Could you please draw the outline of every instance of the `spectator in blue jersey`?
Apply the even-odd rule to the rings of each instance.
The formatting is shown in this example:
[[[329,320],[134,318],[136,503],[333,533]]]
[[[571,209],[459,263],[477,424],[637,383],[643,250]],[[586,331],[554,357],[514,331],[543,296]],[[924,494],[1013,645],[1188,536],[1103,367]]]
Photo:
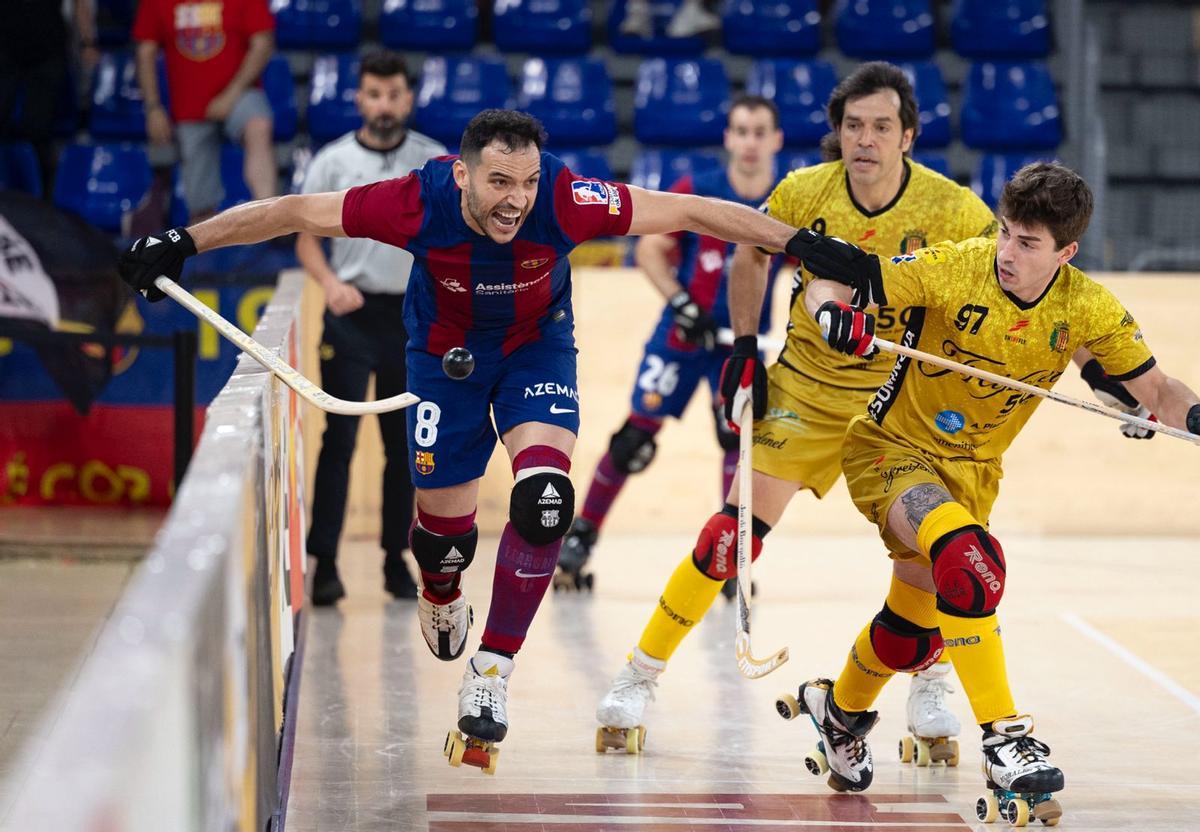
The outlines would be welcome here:
[[[685,232],[641,237],[635,249],[636,264],[668,302],[647,344],[635,378],[630,415],[610,439],[608,450],[600,460],[583,504],[562,545],[556,587],[591,588],[591,576],[583,572],[607,514],[629,475],[644,471],[656,455],[655,437],[668,417],[680,418],[702,381],[707,380],[713,396],[717,440],[724,453],[720,496],[727,494],[737,465],[738,437],[727,426],[720,410],[719,393],[720,371],[731,349],[717,344],[717,330],[730,328],[726,288],[733,246],[715,237]],[[781,177],[775,161],[784,141],[775,104],[763,97],[746,95],[732,101],[723,143],[728,156],[726,167],[680,178],[669,191],[715,197],[757,207],[764,203]],[[770,289],[783,258],[774,258],[758,331],[769,329]]]
[[[459,729],[475,742],[501,741],[507,732],[507,683],[517,653],[555,571],[560,545],[574,514],[574,492],[568,473],[580,420],[568,255],[579,244],[596,236],[661,234],[684,230],[800,256],[811,236],[744,205],[695,195],[663,193],[578,176],[542,148],[546,136],[535,117],[509,110],[484,110],[464,130],[458,158],[433,159],[411,175],[334,192],[281,196],[236,206],[204,222],[139,239],[121,257],[120,272],[129,285],[156,301],[164,296],[152,283],[160,274],[177,280],[187,256],[222,246],[253,243],[299,231],[330,237],[366,237],[406,249],[414,258],[403,314],[409,338],[406,355],[409,387],[422,401],[408,410],[411,473],[417,490],[417,517],[409,543],[423,580],[417,613],[424,638],[438,659],[453,660],[462,654],[472,615],[458,584],[475,555],[478,533],[474,520],[480,480],[499,434],[512,465],[514,484],[496,558],[491,603],[479,650],[468,663],[459,694]],[[727,419],[751,402],[758,417],[765,413],[766,381],[756,339],[758,311],[734,317],[735,344],[721,378]],[[474,355],[474,373],[456,381],[443,372],[443,355],[463,346]]]
[[[387,398],[406,390],[405,362],[394,360],[406,349],[407,337],[401,314],[413,256],[402,249],[364,239],[334,239],[328,259],[317,236],[303,232],[297,235],[296,252],[301,264],[322,288],[326,302],[320,353],[320,382],[329,394],[349,400],[364,400],[371,374],[375,376],[375,398]],[[327,192],[401,176],[446,153],[444,145],[406,126],[414,105],[412,80],[402,55],[381,50],[363,57],[355,100],[363,125],[320,149],[307,168],[303,193]],[[328,414],[316,471],[307,552],[316,560],[311,595],[314,605],[331,605],[346,594],[336,565],[359,417]],[[407,427],[404,412],[391,412],[378,415],[386,460],[382,485],[381,545],[384,551],[384,588],[396,598],[417,598],[418,589],[403,559],[413,515],[414,490],[408,467]]]

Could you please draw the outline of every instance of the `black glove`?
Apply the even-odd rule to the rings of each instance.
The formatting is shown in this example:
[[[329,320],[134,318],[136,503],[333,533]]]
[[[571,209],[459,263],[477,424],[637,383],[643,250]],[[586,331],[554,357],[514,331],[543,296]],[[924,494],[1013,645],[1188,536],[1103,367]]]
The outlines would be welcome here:
[[[886,304],[878,258],[865,252],[856,246],[838,238],[819,234],[807,228],[800,228],[785,246],[787,254],[801,260],[803,267],[818,278],[831,280],[851,287],[854,291],[853,305],[860,308],[870,305],[882,305]]]
[[[142,292],[150,302],[157,302],[167,296],[153,285],[158,276],[165,276],[178,283],[186,258],[198,253],[193,240],[185,228],[177,227],[161,233],[140,238],[126,251],[122,253],[118,261],[118,270],[121,277],[132,289]]]
[[[875,321],[874,316],[838,301],[826,301],[819,307],[816,319],[826,340],[834,349],[847,354],[865,358],[871,357],[878,351],[874,343]]]
[[[1196,404],[1191,407],[1187,414],[1185,424],[1188,431],[1193,434],[1200,435],[1200,404]]]
[[[674,323],[679,331],[679,336],[685,343],[699,345],[705,350],[711,351],[716,346],[717,326],[715,320],[697,304],[686,290],[681,290],[669,299],[669,305],[672,310]]]
[[[738,421],[747,398],[751,401],[753,418],[760,419],[765,416],[767,401],[767,380],[765,367],[759,356],[756,335],[735,337],[732,354],[725,361],[721,371],[720,390],[726,423],[731,432],[740,433]]]
[[[1081,369],[1081,376],[1092,390],[1097,400],[1106,406],[1127,414],[1155,421],[1154,415],[1131,395],[1123,384],[1108,376],[1098,361],[1093,357]],[[1153,439],[1157,432],[1132,424],[1122,423],[1118,429],[1125,437],[1137,439]]]

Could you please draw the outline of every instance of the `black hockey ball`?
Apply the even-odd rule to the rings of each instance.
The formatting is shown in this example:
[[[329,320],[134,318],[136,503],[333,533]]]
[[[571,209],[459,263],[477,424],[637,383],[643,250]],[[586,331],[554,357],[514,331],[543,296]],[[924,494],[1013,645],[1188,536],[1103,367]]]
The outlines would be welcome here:
[[[470,376],[475,368],[475,359],[471,352],[464,347],[453,347],[444,354],[442,361],[443,370],[448,377],[455,380],[463,380]]]

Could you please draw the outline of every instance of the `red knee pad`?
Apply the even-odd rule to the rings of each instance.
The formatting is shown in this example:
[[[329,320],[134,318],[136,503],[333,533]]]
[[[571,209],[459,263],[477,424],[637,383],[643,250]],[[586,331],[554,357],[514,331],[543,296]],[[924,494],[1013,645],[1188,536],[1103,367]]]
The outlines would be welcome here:
[[[875,653],[882,663],[893,670],[901,672],[915,672],[925,669],[935,663],[942,654],[944,647],[942,636],[937,628],[922,628],[895,613],[886,604],[870,625],[870,642]]]
[[[966,617],[985,617],[995,611],[1003,594],[1006,567],[1002,549],[998,541],[980,526],[969,526],[949,533],[934,543],[931,549],[932,571],[938,597],[938,608],[948,614]]]
[[[692,555],[697,568],[707,576],[716,580],[727,580],[737,577],[737,507],[726,504],[721,511],[710,517],[700,533]],[[752,536],[751,561],[755,561],[761,552],[763,539],[771,527],[757,518],[752,518]]]

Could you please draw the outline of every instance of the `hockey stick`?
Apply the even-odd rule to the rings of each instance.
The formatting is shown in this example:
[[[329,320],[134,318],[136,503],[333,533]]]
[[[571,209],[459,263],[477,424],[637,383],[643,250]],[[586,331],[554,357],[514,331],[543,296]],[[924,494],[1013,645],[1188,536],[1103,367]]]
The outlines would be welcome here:
[[[1082,400],[983,370],[876,337],[873,343],[881,350],[901,355],[1010,388],[1027,394],[1034,395],[1160,433],[1195,444],[1200,445],[1200,436],[1150,420],[1122,413],[1099,404]]]
[[[775,670],[788,660],[788,647],[783,648],[764,659],[756,659],[751,652],[750,628],[752,589],[751,571],[752,567],[752,492],[753,470],[752,458],[753,442],[753,400],[747,400],[740,415],[739,470],[739,494],[737,522],[737,615],[735,651],[738,668],[745,677],[752,679],[760,678]]]
[[[765,352],[776,352],[781,351],[786,343],[782,340],[773,338],[768,335],[759,334],[757,337],[759,348]],[[721,328],[717,330],[717,344],[724,346],[731,346],[735,338],[734,330],[727,328]]]
[[[199,318],[212,326],[219,333],[249,355],[307,401],[326,412],[344,415],[376,414],[406,408],[421,401],[418,397],[410,393],[404,393],[381,400],[363,402],[349,401],[331,396],[261,344],[204,304],[186,290],[164,275],[155,279],[155,286]]]

